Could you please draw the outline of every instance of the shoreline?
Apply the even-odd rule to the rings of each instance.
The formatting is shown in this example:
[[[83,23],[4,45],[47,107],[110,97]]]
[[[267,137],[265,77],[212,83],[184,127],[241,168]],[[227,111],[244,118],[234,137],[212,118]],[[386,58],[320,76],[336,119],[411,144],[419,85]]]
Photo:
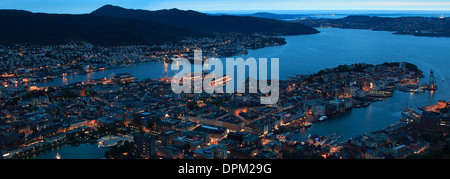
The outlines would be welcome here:
[[[98,142],[98,140],[88,140],[86,141],[65,141],[55,144],[55,142],[51,143],[51,146],[48,146],[42,149],[40,149],[36,151],[20,155],[18,155],[24,152],[24,151],[14,155],[16,158],[13,159],[30,159],[30,157],[36,156],[38,155],[54,149],[64,145],[73,145],[77,146],[81,144],[93,144]],[[17,156],[19,157],[16,157]]]

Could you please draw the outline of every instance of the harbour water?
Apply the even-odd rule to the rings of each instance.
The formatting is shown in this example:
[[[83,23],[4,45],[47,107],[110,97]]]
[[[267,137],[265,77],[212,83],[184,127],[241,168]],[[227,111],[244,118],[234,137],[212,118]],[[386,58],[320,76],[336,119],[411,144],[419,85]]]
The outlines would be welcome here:
[[[424,73],[425,77],[421,82],[427,82],[429,75],[429,71],[434,70],[438,88],[435,92],[427,92],[416,94],[395,91],[393,97],[372,104],[365,108],[354,109],[341,115],[316,123],[311,127],[298,133],[295,137],[300,141],[304,140],[309,134],[328,135],[336,132],[343,136],[340,140],[345,140],[355,136],[384,128],[399,121],[401,114],[401,109],[410,106],[414,108],[437,103],[438,100],[450,100],[450,38],[434,37],[419,37],[404,35],[395,35],[391,32],[347,29],[323,28],[320,34],[296,36],[286,36],[287,45],[271,47],[249,51],[248,55],[236,56],[246,59],[251,57],[258,58],[280,58],[280,78],[285,79],[294,75],[314,73],[325,68],[332,68],[342,64],[366,63],[371,64],[380,64],[386,62],[409,62],[417,65]],[[106,77],[113,73],[120,73],[129,72],[139,80],[147,78],[158,78],[173,75],[177,72],[170,70],[170,65],[163,62],[141,63],[129,68],[114,69],[73,76],[65,79],[58,79],[48,82],[37,83],[38,86],[58,85]],[[63,159],[64,157],[63,151],[59,151]],[[92,158],[99,158],[103,155]],[[72,151],[77,153],[77,149]]]
[[[85,143],[86,144],[73,145],[69,144],[63,145],[57,147],[30,157],[28,158],[31,159],[56,159],[56,156],[59,155],[61,159],[99,159],[104,157],[104,154],[107,149],[108,148],[104,148],[98,147],[98,145],[97,144],[93,144]]]

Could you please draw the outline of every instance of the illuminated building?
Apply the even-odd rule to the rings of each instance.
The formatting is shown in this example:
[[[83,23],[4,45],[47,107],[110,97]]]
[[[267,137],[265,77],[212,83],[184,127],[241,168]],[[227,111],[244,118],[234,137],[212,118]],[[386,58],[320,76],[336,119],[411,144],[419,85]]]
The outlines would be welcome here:
[[[422,114],[421,119],[416,122],[415,120],[414,128],[418,131],[422,133],[431,134],[448,134],[450,131],[450,116],[447,114],[443,114],[431,111],[424,111]]]
[[[154,137],[150,135],[140,134],[135,134],[133,137],[134,142],[135,146],[135,154],[143,158],[150,158],[150,157],[155,155],[155,148],[156,146],[155,139]]]
[[[205,133],[209,135],[210,141],[207,142],[210,142],[212,144],[216,144],[219,140],[223,139],[227,134],[228,133],[226,128],[224,127],[216,126],[202,125],[198,127],[193,131]]]
[[[166,131],[158,135],[158,139],[161,140],[163,146],[164,145],[168,145],[172,144],[172,140],[176,138],[181,135],[181,131],[169,130],[170,131]]]
[[[216,124],[218,125],[216,126],[224,127],[232,131],[239,131],[244,128],[245,124],[244,121],[237,117],[233,115],[229,115],[217,120]]]
[[[176,138],[172,140],[172,143],[175,144],[182,146],[186,144],[189,144],[192,150],[193,149],[197,149],[204,145],[205,145],[209,142],[210,138],[209,139],[210,135],[206,133],[194,131],[183,131],[183,135]]]
[[[199,149],[194,151],[194,156],[200,159],[226,159],[227,157],[227,150],[225,145],[211,145],[205,148],[201,149]]]

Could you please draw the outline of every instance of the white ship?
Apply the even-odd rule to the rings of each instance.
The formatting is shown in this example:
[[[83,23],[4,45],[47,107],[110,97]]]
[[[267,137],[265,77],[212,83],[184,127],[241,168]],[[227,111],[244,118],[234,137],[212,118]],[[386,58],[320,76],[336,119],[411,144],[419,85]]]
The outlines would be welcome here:
[[[424,90],[420,88],[416,89],[415,89],[410,92],[416,93],[420,93],[424,92]]]
[[[323,121],[327,119],[329,117],[325,116],[323,116],[319,118],[319,121]]]

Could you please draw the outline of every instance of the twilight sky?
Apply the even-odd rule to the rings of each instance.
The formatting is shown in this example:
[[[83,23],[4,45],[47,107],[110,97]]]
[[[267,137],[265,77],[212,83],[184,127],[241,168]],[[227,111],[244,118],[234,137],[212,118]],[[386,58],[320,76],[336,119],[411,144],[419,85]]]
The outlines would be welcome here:
[[[127,8],[138,9],[154,10],[176,8],[203,11],[238,10],[439,10],[450,11],[450,0],[358,0],[0,0],[0,9],[17,9],[26,10],[34,12],[59,13],[66,13],[75,14],[88,13],[106,4],[111,4]]]

